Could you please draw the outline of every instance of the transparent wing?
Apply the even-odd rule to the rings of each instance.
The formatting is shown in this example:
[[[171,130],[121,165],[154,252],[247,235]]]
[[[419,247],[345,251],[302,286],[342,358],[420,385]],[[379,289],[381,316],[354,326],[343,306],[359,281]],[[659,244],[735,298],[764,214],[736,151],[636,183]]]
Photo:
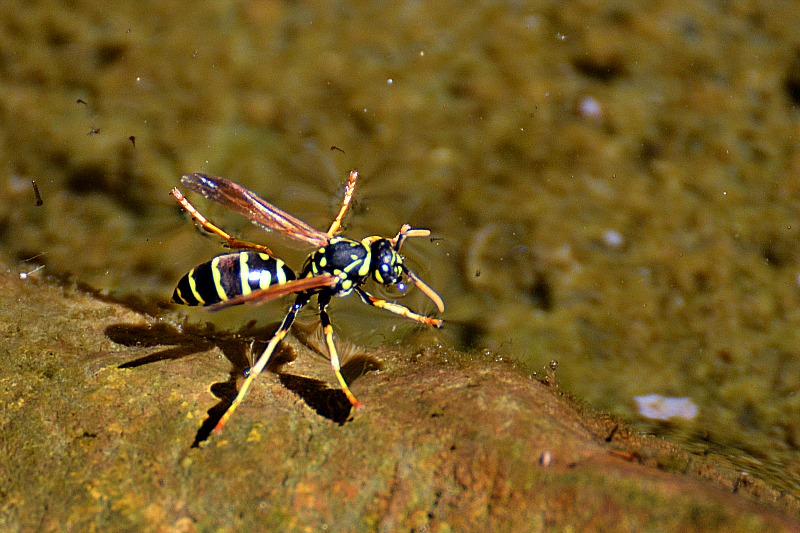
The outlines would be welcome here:
[[[216,311],[233,306],[247,303],[256,304],[260,304],[291,294],[321,288],[333,286],[336,282],[336,277],[327,274],[310,277],[290,281],[261,290],[256,290],[246,295],[241,295],[205,308],[210,311]]]
[[[313,228],[304,222],[260,198],[257,194],[244,187],[222,177],[199,173],[193,173],[182,176],[181,181],[186,187],[223,206],[247,217],[254,223],[266,230],[275,230],[288,237],[318,247],[326,245],[329,240],[327,234]]]

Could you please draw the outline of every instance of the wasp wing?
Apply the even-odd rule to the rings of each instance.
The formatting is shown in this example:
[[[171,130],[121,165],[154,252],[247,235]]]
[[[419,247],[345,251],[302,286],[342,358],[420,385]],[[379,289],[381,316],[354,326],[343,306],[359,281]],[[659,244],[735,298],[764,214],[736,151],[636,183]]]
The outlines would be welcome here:
[[[247,303],[256,304],[264,303],[290,294],[328,287],[335,285],[337,278],[328,274],[303,278],[276,285],[260,290],[256,290],[248,294],[235,297],[206,307],[208,311],[216,311],[233,306]]]
[[[181,181],[186,187],[223,206],[247,217],[254,223],[266,230],[275,230],[288,237],[318,247],[325,246],[329,240],[327,234],[313,228],[304,222],[260,198],[256,193],[236,183],[221,177],[199,173],[193,173],[182,176]]]

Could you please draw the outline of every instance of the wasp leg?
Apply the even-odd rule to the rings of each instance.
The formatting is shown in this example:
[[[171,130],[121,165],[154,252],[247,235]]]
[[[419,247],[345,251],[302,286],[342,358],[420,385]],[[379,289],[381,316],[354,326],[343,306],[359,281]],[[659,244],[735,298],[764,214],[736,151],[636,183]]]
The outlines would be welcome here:
[[[233,237],[206,219],[182,194],[177,188],[173,188],[171,194],[180,204],[182,208],[188,212],[197,222],[203,229],[218,236],[224,240],[227,247],[234,249],[251,249],[266,253],[271,256],[274,255],[268,247],[255,243],[240,240]]]
[[[341,208],[339,213],[328,230],[327,235],[330,238],[339,230],[342,220],[350,205],[354,192],[356,181],[358,177],[358,172],[354,170],[350,172],[348,184],[347,184]]]
[[[363,406],[355,397],[350,390],[340,371],[340,363],[338,353],[334,343],[332,325],[327,311],[327,307],[330,301],[330,295],[320,294],[318,297],[320,318],[330,357],[332,368],[339,382],[344,393],[354,408],[361,409]]]
[[[354,289],[364,303],[376,307],[381,308],[409,319],[416,321],[420,323],[438,328],[443,327],[443,321],[440,319],[424,316],[414,312],[404,306],[384,300],[376,298],[364,290],[359,287],[355,287]]]
[[[309,296],[301,293],[290,308],[283,320],[280,326],[255,364],[250,370],[249,374],[243,383],[236,397],[218,422],[214,429],[214,433],[219,433],[232,415],[235,410],[244,398],[251,384],[267,365],[276,347],[289,331],[299,311],[308,303]]]

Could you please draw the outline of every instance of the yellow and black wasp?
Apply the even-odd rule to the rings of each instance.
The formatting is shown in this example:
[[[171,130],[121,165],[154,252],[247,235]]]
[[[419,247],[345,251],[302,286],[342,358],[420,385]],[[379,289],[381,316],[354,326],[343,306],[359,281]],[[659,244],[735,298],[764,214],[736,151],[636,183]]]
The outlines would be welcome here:
[[[364,303],[437,328],[442,326],[442,319],[420,315],[399,304],[376,298],[363,288],[369,277],[386,286],[401,284],[405,275],[434,302],[440,312],[444,312],[444,303],[437,293],[427,285],[405,265],[399,250],[407,237],[430,236],[428,229],[413,229],[406,223],[393,239],[372,235],[359,241],[336,235],[353,197],[358,173],[351,171],[340,210],[327,232],[319,231],[262,199],[252,191],[224,178],[198,173],[184,175],[180,180],[185,186],[207,198],[243,215],[267,231],[273,230],[315,248],[297,274],[265,246],[234,238],[207,220],[176,188],[170,193],[203,229],[222,238],[226,246],[238,251],[217,256],[210,261],[197,266],[180,279],[172,297],[173,302],[216,310],[246,303],[260,304],[289,294],[297,294],[280,326],[250,370],[237,395],[214,429],[218,433],[243,399],[253,381],[267,365],[276,347],[289,331],[299,311],[316,295],[318,302],[320,318],[333,370],[344,393],[355,408],[362,406],[349,389],[340,371],[340,363],[333,337],[333,329],[327,310],[332,297],[356,293]]]

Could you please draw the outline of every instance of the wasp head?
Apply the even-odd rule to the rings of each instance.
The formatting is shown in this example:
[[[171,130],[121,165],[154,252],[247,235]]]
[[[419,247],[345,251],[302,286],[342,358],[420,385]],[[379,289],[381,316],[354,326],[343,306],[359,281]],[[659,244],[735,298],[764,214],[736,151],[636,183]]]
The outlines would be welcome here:
[[[402,281],[404,274],[434,302],[440,312],[444,312],[444,304],[440,296],[426,284],[413,272],[404,265],[403,258],[400,254],[400,249],[406,238],[411,237],[426,237],[430,235],[430,231],[426,229],[413,229],[409,224],[404,224],[396,236],[392,240],[381,237],[368,237],[361,241],[365,246],[369,247],[371,254],[370,270],[374,279],[385,286],[397,286],[403,293],[406,287]]]
[[[384,238],[379,238],[372,241],[370,245],[371,257],[371,265],[370,270],[375,281],[387,286],[397,284],[402,281],[403,271],[403,258],[395,248],[391,240]]]

